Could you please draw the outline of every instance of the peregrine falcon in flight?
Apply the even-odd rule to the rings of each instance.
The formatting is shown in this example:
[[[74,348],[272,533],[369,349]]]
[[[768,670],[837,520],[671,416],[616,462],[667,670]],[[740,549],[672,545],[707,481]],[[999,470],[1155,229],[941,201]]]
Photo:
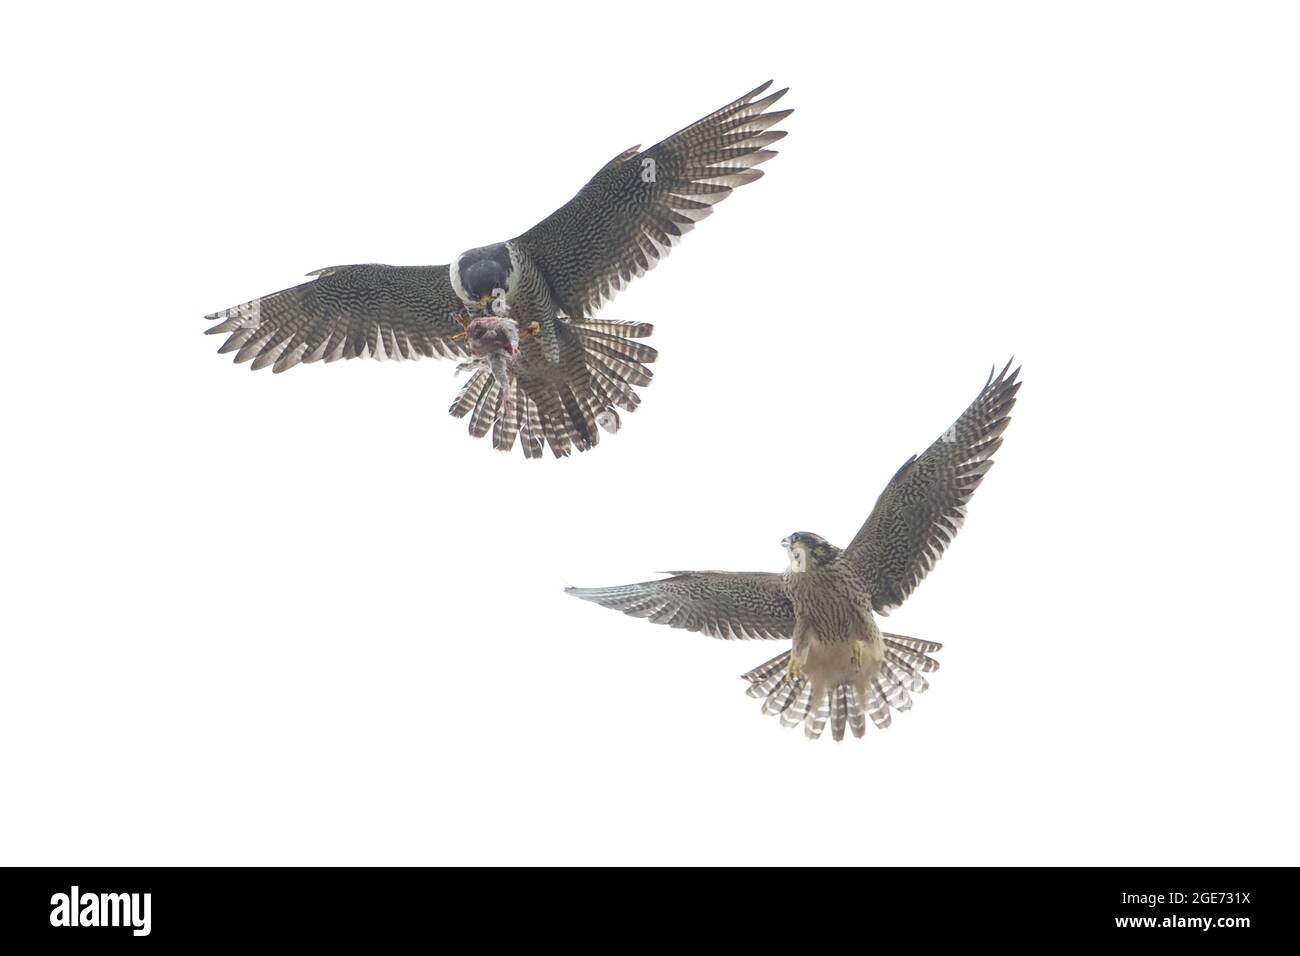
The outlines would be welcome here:
[[[939,668],[932,655],[941,644],[880,631],[874,619],[900,605],[934,565],[961,525],[971,496],[991,467],[1021,383],[1009,364],[994,378],[993,373],[975,401],[923,454],[909,458],[891,479],[862,528],[843,551],[810,531],[793,533],[781,541],[790,561],[784,574],[760,572],[676,572],[664,580],[604,588],[567,588],[570,594],[631,615],[720,638],[790,639],[793,648],[743,675],[751,697],[764,698],[763,710],[790,728],[802,723],[807,737],[818,738],[829,718],[834,738],[842,741],[846,725],[862,738],[868,716],[882,729],[891,724],[891,709],[909,710],[911,695],[929,687],[924,674]]]
[[[631,412],[641,403],[634,387],[649,385],[656,350],[636,340],[652,335],[653,325],[594,318],[600,305],[649,269],[736,188],[763,176],[758,167],[777,153],[769,148],[786,134],[771,128],[793,111],[770,109],[787,90],[766,93],[771,80],[647,150],[631,147],[611,159],[569,202],[517,238],[465,251],[448,266],[343,265],[317,270],[315,280],[209,315],[218,322],[206,332],[229,335],[219,352],[236,352],[235,360],[280,373],[300,363],[354,358],[415,359],[422,357],[462,358],[469,377],[449,410],[454,417],[469,416],[469,434],[481,438],[491,429],[495,448],[509,452],[518,437],[525,457],[540,458],[546,444],[557,458],[598,444],[599,430],[618,431],[620,409]]]

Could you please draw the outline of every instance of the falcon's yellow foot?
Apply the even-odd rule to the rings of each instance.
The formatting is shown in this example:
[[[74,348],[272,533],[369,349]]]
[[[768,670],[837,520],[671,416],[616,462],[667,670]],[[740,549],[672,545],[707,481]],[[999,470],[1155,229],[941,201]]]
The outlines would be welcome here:
[[[788,664],[787,677],[791,680],[797,680],[802,678],[803,674],[802,665],[796,655],[792,654]]]
[[[860,669],[864,659],[866,646],[866,642],[861,640],[853,640],[851,650],[851,662],[854,667]]]

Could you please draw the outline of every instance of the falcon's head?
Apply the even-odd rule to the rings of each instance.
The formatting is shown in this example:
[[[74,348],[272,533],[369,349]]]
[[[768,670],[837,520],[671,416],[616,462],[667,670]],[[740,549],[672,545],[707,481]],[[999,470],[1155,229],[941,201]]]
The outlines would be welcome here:
[[[454,290],[463,302],[477,314],[502,315],[507,313],[506,303],[508,297],[513,291],[518,272],[514,255],[505,242],[464,251],[450,266],[450,276]]]
[[[796,573],[806,572],[811,567],[818,567],[828,564],[838,556],[840,550],[815,533],[807,532],[796,532],[783,539],[782,545],[788,553],[790,562],[788,571]]]

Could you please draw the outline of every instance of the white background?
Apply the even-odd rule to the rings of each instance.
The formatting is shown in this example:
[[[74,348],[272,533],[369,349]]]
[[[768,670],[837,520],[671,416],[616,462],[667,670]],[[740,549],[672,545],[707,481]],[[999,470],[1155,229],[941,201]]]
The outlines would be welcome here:
[[[6,14],[0,52],[4,105],[3,637],[0,646],[0,861],[27,864],[439,863],[1296,864],[1295,333],[1300,226],[1297,19],[1288,4],[606,4],[582,10],[496,4],[80,7]],[[461,249],[514,236],[558,206],[622,148],[654,142],[770,77],[791,88],[782,154],[604,314],[654,324],[661,357],[641,409],[593,452],[558,462],[500,455],[445,414],[459,382],[450,363],[351,362],[253,374],[217,354],[202,315],[297,282],[308,269],[359,261],[446,263]],[[564,596],[562,586],[624,583],[674,568],[782,569],[781,537],[808,529],[845,544],[901,461],[933,440],[1013,352],[1025,381],[1005,443],[954,547],[887,627],[946,644],[929,693],[866,740],[810,742],[761,714],[736,675],[781,651],[776,643],[724,643],[634,620]]]

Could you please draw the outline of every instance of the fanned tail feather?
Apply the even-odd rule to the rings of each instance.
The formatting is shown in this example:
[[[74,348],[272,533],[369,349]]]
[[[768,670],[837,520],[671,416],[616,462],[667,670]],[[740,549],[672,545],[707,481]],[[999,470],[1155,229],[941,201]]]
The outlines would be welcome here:
[[[481,397],[488,385],[493,380],[490,370],[485,367],[462,366],[462,369],[469,369],[471,374],[463,386],[449,409],[449,414],[455,417],[463,417],[476,408]]]
[[[515,375],[513,370],[508,374],[510,402],[503,401],[503,389],[485,363],[467,363],[460,368],[471,373],[448,412],[455,417],[469,417],[469,434],[482,438],[491,429],[494,448],[509,452],[518,438],[525,457],[538,459],[547,445],[556,457],[568,456],[572,450],[585,451],[599,443],[600,431],[617,432],[622,424],[618,410],[635,411],[641,400],[633,388],[650,384],[653,375],[646,366],[657,358],[657,350],[636,340],[653,334],[652,324],[589,320],[567,323],[582,351],[581,371],[567,381]]]
[[[589,402],[590,421],[611,433],[617,432],[621,424],[618,408],[633,413],[642,401],[633,388],[649,386],[654,375],[646,366],[657,359],[657,350],[634,339],[649,337],[654,331],[650,323],[631,323],[590,320],[571,324],[583,349],[588,375],[587,389],[583,391]]]
[[[501,390],[494,378],[490,378],[480,397],[470,417],[469,432],[473,437],[483,437],[492,426],[499,409]]]
[[[511,380],[508,385],[510,401],[505,402],[493,428],[493,445],[497,450],[510,451],[520,430],[520,417],[523,407],[523,398],[522,391],[517,380]],[[525,455],[528,456],[528,451],[525,447]]]
[[[537,405],[523,390],[519,388],[520,441],[525,457],[535,459],[543,456],[545,435]]]
[[[812,739],[818,738],[829,721],[834,740],[843,740],[846,727],[858,739],[864,736],[868,715],[877,727],[884,729],[892,723],[892,710],[908,710],[912,707],[911,694],[923,692],[929,685],[923,673],[937,670],[940,663],[927,655],[941,650],[942,644],[891,634],[883,634],[884,654],[878,673],[865,686],[862,694],[851,680],[818,689],[807,675],[791,679],[788,672],[791,652],[787,651],[742,675],[749,683],[748,696],[763,699],[763,714],[778,715],[783,726],[794,727],[803,724],[805,735]]]

